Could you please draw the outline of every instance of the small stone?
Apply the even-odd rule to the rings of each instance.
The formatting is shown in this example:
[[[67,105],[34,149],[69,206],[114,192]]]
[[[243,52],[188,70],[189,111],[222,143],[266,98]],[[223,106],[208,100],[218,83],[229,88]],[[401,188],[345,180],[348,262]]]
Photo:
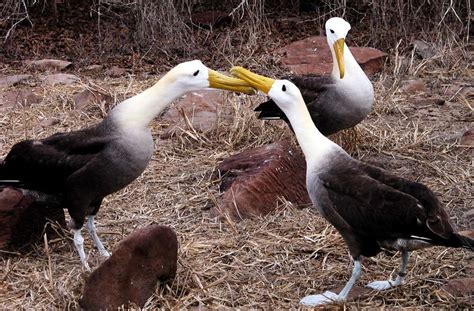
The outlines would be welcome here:
[[[413,40],[413,45],[415,49],[415,53],[419,56],[424,59],[432,58],[433,57],[438,53],[438,51],[433,45],[420,40]]]
[[[400,88],[401,91],[407,94],[412,94],[422,92],[426,92],[427,90],[426,84],[425,84],[423,80],[407,80],[403,82],[401,87]]]
[[[59,73],[57,74],[53,74],[43,77],[43,84],[53,85],[60,84],[68,85],[76,83],[80,81],[80,78],[72,74]]]
[[[40,126],[44,128],[59,124],[61,122],[57,119],[55,118],[44,118],[39,124]]]
[[[84,310],[116,310],[123,305],[127,308],[131,302],[142,307],[153,293],[158,282],[164,282],[174,278],[177,268],[177,260],[178,242],[175,232],[169,227],[157,225],[150,226],[136,230],[122,241],[109,259],[103,262],[90,276],[86,283],[80,305]]]
[[[127,72],[126,73],[126,69],[115,66],[111,67],[113,68],[108,69],[105,73],[107,75],[111,77],[112,77],[116,78],[125,76]]]
[[[29,90],[14,90],[16,91],[11,91],[0,93],[0,108],[11,107],[18,105],[30,106],[32,104],[37,104],[43,99],[37,95]]]
[[[84,68],[87,71],[97,71],[102,69],[103,67],[102,65],[94,64],[89,66],[88,66]]]
[[[32,77],[31,75],[27,74],[21,74],[19,75],[1,76],[0,79],[0,86],[3,87],[7,87],[15,85],[20,82],[24,80],[26,80]]]
[[[462,235],[463,236],[470,237],[468,238],[474,239],[474,230],[466,230],[458,232],[458,234]]]
[[[453,296],[456,297],[468,297],[474,295],[474,278],[470,277],[472,278],[466,278],[452,279],[442,286],[441,289]]]
[[[83,109],[91,105],[93,105],[101,103],[108,103],[110,104],[113,100],[114,99],[110,96],[97,90],[86,89],[76,94],[73,97],[76,109]]]
[[[27,193],[34,193],[26,190],[25,195],[23,190],[11,187],[0,188],[0,248],[19,249],[31,243],[38,241],[41,237],[46,224],[49,222],[55,222],[59,223],[61,227],[66,228],[64,210],[55,203],[40,202],[33,196]],[[54,234],[54,230],[49,230],[45,233],[49,235]]]
[[[474,129],[468,129],[468,130],[464,132],[460,140],[459,145],[464,146],[474,146]]]
[[[274,143],[243,151],[224,160],[217,168],[214,178],[218,179],[221,175],[220,191],[224,192],[217,205],[211,208],[211,217],[221,216],[225,214],[235,220],[257,216],[263,216],[276,209],[281,197],[297,205],[311,204],[306,188],[306,162],[299,149],[284,141]]]
[[[72,63],[68,61],[53,59],[44,59],[40,60],[26,61],[27,64],[39,69],[46,70],[56,70],[60,71],[65,69],[72,65]]]

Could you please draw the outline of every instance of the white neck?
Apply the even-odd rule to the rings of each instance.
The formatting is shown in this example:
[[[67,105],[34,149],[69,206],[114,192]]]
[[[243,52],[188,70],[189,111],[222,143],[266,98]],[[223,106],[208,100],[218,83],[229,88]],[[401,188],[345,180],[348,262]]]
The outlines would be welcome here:
[[[343,79],[340,79],[340,73],[333,47],[330,45],[333,61],[333,69],[331,75],[339,91],[345,93],[349,99],[352,99],[352,104],[368,108],[372,106],[374,99],[373,85],[354,57],[346,44],[344,44],[344,60],[345,74]]]
[[[328,158],[329,154],[338,149],[343,149],[322,134],[316,127],[306,107],[306,105],[302,97],[293,105],[290,111],[284,111],[289,120],[294,131],[299,144],[305,156],[308,169],[324,164]]]
[[[180,88],[173,83],[165,76],[161,79],[153,86],[138,94],[118,104],[109,114],[107,118],[112,118],[113,122],[117,124],[122,128],[147,128],[153,119],[166,108],[169,104],[180,96],[184,95],[185,91]]]

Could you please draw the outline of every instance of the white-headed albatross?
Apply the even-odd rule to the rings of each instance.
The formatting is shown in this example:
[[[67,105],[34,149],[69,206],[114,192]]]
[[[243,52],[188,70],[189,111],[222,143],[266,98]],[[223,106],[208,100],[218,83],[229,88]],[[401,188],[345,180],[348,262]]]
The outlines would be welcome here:
[[[333,59],[333,69],[331,74],[319,76],[313,75],[292,76],[287,78],[300,89],[312,119],[321,133],[326,136],[354,126],[364,120],[371,110],[374,100],[374,93],[372,84],[350,51],[345,42],[346,36],[351,27],[343,18],[333,17],[326,22],[325,27],[327,40]],[[283,119],[288,123],[288,119],[275,102],[271,99],[259,105],[254,111],[260,111],[258,118],[266,120]]]
[[[100,123],[81,130],[65,133],[58,133],[44,139],[22,141],[13,146],[0,168],[0,178],[11,184],[11,180],[17,180],[22,187],[47,193],[58,195],[71,217],[70,227],[74,233],[74,242],[83,265],[88,268],[81,231],[86,215],[88,218],[87,227],[101,255],[105,257],[109,255],[99,239],[94,226],[94,217],[98,211],[104,197],[128,185],[144,171],[152,156],[154,144],[149,126],[150,122],[174,100],[188,92],[208,88],[216,88],[247,93],[255,92],[244,81],[223,75],[208,69],[199,59],[179,64],[173,68],[154,85],[141,93],[118,104]]]
[[[234,67],[230,72],[235,76],[246,81],[252,86],[269,95],[287,116],[305,156],[307,167],[306,185],[313,204],[324,218],[328,220],[340,233],[345,241],[354,260],[354,266],[351,278],[339,294],[328,291],[321,295],[312,295],[301,299],[302,304],[312,306],[334,301],[342,301],[346,299],[349,292],[361,273],[361,256],[369,257],[377,254],[383,248],[398,250],[402,255],[402,263],[396,280],[376,281],[367,285],[372,288],[381,290],[402,284],[405,275],[409,251],[430,246],[463,247],[474,251],[474,240],[456,233],[449,221],[449,217],[432,191],[422,184],[395,176],[380,168],[355,160],[339,146],[321,134],[312,121],[300,91],[293,83],[287,80],[275,80],[255,74],[241,67]]]

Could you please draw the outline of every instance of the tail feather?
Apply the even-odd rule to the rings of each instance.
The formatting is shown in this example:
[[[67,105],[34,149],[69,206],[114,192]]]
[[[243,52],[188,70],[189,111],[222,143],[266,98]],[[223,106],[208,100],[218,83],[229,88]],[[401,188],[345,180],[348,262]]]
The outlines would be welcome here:
[[[451,239],[451,240],[455,239],[458,244],[460,248],[461,247],[467,249],[471,251],[474,251],[474,239],[471,238],[467,236],[456,233],[454,233],[452,238]]]

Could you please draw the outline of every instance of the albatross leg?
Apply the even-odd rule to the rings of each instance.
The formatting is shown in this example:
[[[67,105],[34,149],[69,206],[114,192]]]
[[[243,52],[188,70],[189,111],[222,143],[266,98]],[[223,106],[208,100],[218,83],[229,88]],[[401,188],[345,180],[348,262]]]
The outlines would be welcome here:
[[[351,277],[339,294],[329,291],[324,292],[323,294],[317,295],[311,295],[307,296],[300,300],[300,304],[307,306],[315,306],[333,302],[338,301],[345,301],[350,291],[357,280],[360,276],[361,272],[361,265],[359,260],[354,260],[354,266]]]
[[[402,252],[402,259],[400,268],[397,276],[395,280],[379,281],[374,281],[366,285],[368,287],[379,291],[388,289],[392,287],[398,286],[402,284],[406,275],[406,269],[408,261],[409,256],[409,252],[405,250],[403,251]]]
[[[97,235],[97,231],[94,222],[94,215],[89,215],[88,217],[87,224],[87,228],[99,252],[101,256],[105,257],[109,257],[110,255],[108,251],[107,251]]]
[[[89,267],[84,249],[84,239],[81,234],[81,229],[72,229],[72,230],[74,234],[74,244],[79,254],[80,260],[82,264],[86,270],[90,271],[90,267]]]

